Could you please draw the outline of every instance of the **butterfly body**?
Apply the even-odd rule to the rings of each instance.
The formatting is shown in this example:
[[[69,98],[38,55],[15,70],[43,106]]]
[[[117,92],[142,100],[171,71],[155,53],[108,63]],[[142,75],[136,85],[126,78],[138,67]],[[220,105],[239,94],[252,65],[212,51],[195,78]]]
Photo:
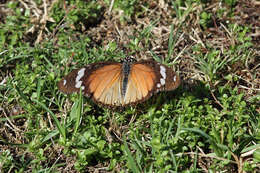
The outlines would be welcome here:
[[[133,104],[144,101],[151,97],[155,93],[165,90],[174,90],[179,86],[180,82],[180,78],[173,70],[166,66],[155,61],[151,60],[144,60],[136,62],[133,58],[125,58],[122,63],[116,62],[102,62],[90,64],[80,69],[74,70],[66,76],[58,83],[58,87],[61,92],[68,93],[79,92],[81,88],[83,94],[90,98],[96,102],[107,106],[122,107],[131,104]]]
[[[123,61],[122,67],[123,75],[123,81],[122,85],[123,83],[122,90],[122,95],[124,98],[126,91],[128,82],[129,76],[131,69],[131,65],[132,61],[130,60],[126,60],[128,61]]]

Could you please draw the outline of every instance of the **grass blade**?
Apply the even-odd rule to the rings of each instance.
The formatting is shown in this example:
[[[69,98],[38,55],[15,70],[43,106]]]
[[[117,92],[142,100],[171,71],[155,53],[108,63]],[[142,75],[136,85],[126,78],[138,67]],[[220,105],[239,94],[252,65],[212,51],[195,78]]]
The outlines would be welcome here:
[[[65,140],[66,138],[66,133],[65,129],[61,124],[57,118],[51,110],[49,109],[42,103],[37,100],[32,98],[32,101],[38,104],[39,105],[49,113],[53,119],[60,133],[63,137]]]
[[[77,132],[78,128],[80,124],[81,117],[83,110],[82,111],[83,107],[83,103],[82,90],[80,90],[80,94],[77,96],[79,97],[77,102],[74,105],[70,114],[70,117],[75,117],[76,121],[75,125],[74,126],[74,131],[73,136],[75,136]]]
[[[128,162],[131,169],[134,173],[139,173],[140,171],[136,165],[137,165],[136,162],[135,162],[133,157],[126,142],[125,136],[123,140],[124,144],[125,150],[125,153],[127,157],[127,162]]]

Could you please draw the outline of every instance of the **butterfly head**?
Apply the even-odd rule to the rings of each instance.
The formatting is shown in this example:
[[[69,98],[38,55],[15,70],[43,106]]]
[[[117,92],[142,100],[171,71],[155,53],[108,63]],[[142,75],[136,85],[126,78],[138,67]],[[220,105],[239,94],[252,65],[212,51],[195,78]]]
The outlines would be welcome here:
[[[120,63],[127,64],[131,64],[135,62],[137,62],[137,60],[132,56],[128,56],[120,61],[122,62]]]

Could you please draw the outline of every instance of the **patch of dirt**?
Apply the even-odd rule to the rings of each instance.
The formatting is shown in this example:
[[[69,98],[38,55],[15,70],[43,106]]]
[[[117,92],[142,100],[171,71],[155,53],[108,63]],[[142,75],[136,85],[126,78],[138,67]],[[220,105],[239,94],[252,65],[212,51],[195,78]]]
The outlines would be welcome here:
[[[256,45],[260,45],[260,2],[255,0],[241,0],[243,1],[238,1],[238,3],[235,8],[235,20],[239,25],[246,26],[250,26],[251,30],[249,36],[253,38],[252,39],[258,49],[259,50],[260,50],[259,46]]]

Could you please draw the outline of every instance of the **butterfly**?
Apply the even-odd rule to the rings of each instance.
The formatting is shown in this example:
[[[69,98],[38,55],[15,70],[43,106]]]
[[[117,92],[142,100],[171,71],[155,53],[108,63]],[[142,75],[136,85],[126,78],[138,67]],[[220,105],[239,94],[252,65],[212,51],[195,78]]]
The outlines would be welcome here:
[[[121,107],[142,102],[146,100],[159,91],[168,91],[176,89],[181,83],[180,77],[170,68],[153,60],[145,60],[137,61],[131,57],[127,57],[120,62],[101,62],[89,64],[84,67],[72,71],[58,82],[58,87],[61,92],[69,94],[75,92],[80,92],[80,88],[84,95],[92,99],[96,103],[111,107]]]

